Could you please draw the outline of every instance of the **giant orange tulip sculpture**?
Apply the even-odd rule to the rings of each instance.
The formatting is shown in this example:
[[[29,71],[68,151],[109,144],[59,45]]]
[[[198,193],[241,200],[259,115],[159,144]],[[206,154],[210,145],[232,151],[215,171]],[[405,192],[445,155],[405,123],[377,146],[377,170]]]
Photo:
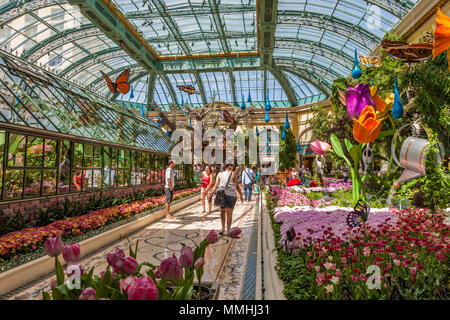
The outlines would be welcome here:
[[[358,119],[352,118],[354,124],[353,131],[353,135],[356,140],[361,143],[370,143],[374,141],[378,136],[381,132],[382,120],[378,120],[374,109],[372,106],[366,106],[362,111]]]
[[[434,33],[435,39],[433,47],[433,60],[438,55],[446,50],[447,50],[447,56],[449,63],[448,67],[450,71],[450,17],[445,15],[439,8],[436,21],[436,28]]]

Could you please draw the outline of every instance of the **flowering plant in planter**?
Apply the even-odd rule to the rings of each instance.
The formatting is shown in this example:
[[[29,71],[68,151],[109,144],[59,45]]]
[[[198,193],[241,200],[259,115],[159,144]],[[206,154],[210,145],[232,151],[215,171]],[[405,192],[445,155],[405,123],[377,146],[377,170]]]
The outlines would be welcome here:
[[[185,300],[201,297],[201,280],[205,263],[204,257],[206,248],[211,244],[218,242],[221,237],[239,238],[239,234],[243,231],[239,228],[232,228],[229,233],[219,237],[213,229],[207,236],[195,249],[183,244],[178,259],[175,254],[161,262],[159,267],[147,262],[138,263],[136,259],[138,243],[134,249],[130,246],[127,258],[122,249],[118,248],[107,256],[108,267],[98,275],[94,275],[94,267],[87,273],[77,261],[80,256],[80,248],[78,244],[63,246],[60,237],[48,238],[45,243],[47,254],[55,259],[56,280],[51,281],[51,294],[43,291],[43,300],[159,300]],[[61,252],[67,264],[65,272],[57,257]],[[198,281],[199,295],[193,295],[195,277]],[[149,270],[143,271],[144,265]]]

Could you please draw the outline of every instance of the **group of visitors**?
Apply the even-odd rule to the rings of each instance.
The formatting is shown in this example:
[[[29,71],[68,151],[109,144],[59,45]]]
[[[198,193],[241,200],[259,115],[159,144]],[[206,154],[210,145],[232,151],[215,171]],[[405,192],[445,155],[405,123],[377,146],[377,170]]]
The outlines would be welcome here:
[[[242,203],[252,201],[252,195],[255,184],[257,189],[261,179],[261,169],[256,169],[256,167],[247,167],[243,170],[233,162],[222,166],[221,171],[217,166],[205,165],[202,169],[201,165],[194,165],[194,172],[198,180],[201,184],[201,192],[202,214],[210,214],[213,206],[213,197],[215,194],[214,204],[220,208],[221,221],[222,227],[221,233],[230,231],[232,220],[232,214],[236,204],[238,196]],[[165,173],[166,213],[166,217],[172,219],[173,217],[170,213],[170,204],[173,197],[175,160],[170,160]],[[206,202],[208,205],[208,211],[206,211]],[[242,189],[244,189],[244,197],[242,194]]]

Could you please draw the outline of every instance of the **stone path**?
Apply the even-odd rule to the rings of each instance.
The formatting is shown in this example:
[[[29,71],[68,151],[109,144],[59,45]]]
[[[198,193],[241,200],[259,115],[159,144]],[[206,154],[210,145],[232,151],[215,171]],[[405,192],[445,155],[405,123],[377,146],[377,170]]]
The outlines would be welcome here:
[[[216,206],[210,215],[201,214],[202,209],[200,201],[189,206],[175,214],[175,220],[163,219],[146,227],[140,231],[123,240],[104,248],[84,258],[80,261],[86,270],[95,267],[94,273],[98,274],[106,268],[106,255],[117,247],[121,247],[127,254],[130,243],[134,248],[136,241],[140,241],[137,257],[138,262],[148,261],[153,264],[157,264],[174,253],[178,256],[183,243],[192,246],[201,242],[212,229],[221,231],[220,212]],[[233,216],[233,226],[240,226],[243,230],[243,238],[237,239],[223,238],[217,243],[208,247],[205,253],[205,270],[202,281],[219,281],[221,285],[219,299],[238,299],[242,298],[243,279],[245,274],[246,260],[250,236],[256,225],[252,223],[255,213],[255,203],[257,196],[251,202],[237,203]],[[50,291],[49,282],[55,275],[51,274],[40,278],[27,285],[24,289],[13,291],[6,298],[17,300],[27,300],[40,299],[42,290]]]

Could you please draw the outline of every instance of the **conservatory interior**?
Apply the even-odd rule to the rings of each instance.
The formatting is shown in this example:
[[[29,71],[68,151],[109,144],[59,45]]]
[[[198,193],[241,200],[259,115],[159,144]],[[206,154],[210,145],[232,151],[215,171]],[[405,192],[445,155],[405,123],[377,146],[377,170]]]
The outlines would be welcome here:
[[[448,300],[450,296],[450,173],[450,0],[0,0],[0,300]]]

